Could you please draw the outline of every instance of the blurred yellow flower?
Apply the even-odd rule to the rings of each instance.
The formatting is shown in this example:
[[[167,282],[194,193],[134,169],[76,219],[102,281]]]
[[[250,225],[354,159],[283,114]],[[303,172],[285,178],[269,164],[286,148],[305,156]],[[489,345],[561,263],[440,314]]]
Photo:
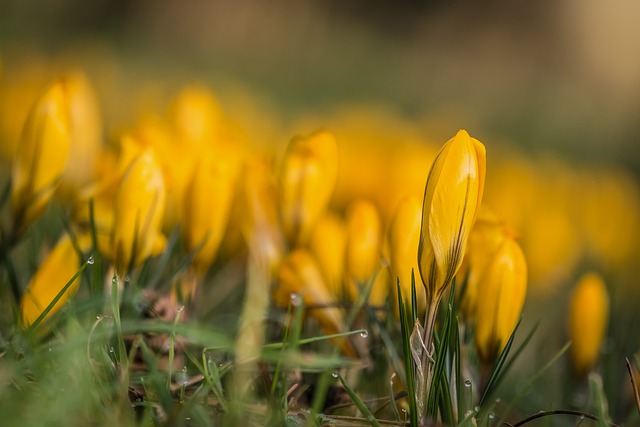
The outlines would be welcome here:
[[[309,249],[315,257],[330,291],[334,298],[338,300],[343,300],[345,296],[342,282],[344,274],[345,256],[347,238],[346,231],[346,225],[343,219],[333,212],[327,211],[318,221],[311,235],[309,243]]]
[[[486,152],[483,144],[470,136],[466,131],[461,130],[443,146],[431,167],[425,188],[422,215],[422,220],[418,258],[421,277],[426,287],[428,301],[438,301],[444,290],[452,280],[461,265],[467,241],[482,199],[486,168]]]
[[[609,313],[609,299],[605,284],[600,276],[594,273],[587,273],[581,277],[573,292],[571,297],[568,315],[569,336],[571,340],[571,355],[574,368],[577,374],[585,375],[593,368],[597,361],[606,331]]]
[[[360,199],[352,201],[347,210],[347,235],[346,258],[345,264],[346,272],[347,293],[351,300],[356,300],[360,292],[376,274],[381,266],[380,260],[381,256],[381,249],[382,223],[377,208],[369,201]],[[383,290],[371,289],[371,295],[383,293]]]
[[[391,222],[389,232],[390,261],[392,276],[392,294],[398,296],[395,291],[397,280],[399,280],[403,295],[407,300],[411,300],[411,284],[412,270],[416,279],[416,287],[417,299],[420,313],[426,308],[426,300],[424,287],[416,276],[419,274],[416,255],[418,250],[422,215],[420,200],[414,196],[408,196],[399,203]]]
[[[319,131],[304,137],[299,136],[292,139],[288,146],[281,170],[280,177],[280,205],[283,230],[288,241],[293,246],[306,242],[313,227],[328,205],[334,189],[337,175],[338,157],[336,140],[330,132],[324,131]]]
[[[118,273],[126,273],[129,269],[138,264],[155,252],[159,246],[164,246],[164,238],[161,233],[162,222],[165,206],[165,189],[164,180],[161,169],[155,154],[151,148],[146,148],[135,158],[122,178],[115,195],[112,246],[116,267]]]
[[[59,240],[54,248],[44,260],[30,281],[21,302],[21,314],[23,326],[27,327],[35,321],[81,267],[79,256],[68,235],[64,235]],[[79,276],[56,303],[48,314],[47,318],[57,312],[76,291],[80,283]]]
[[[498,250],[506,239],[513,236],[500,219],[485,207],[478,212],[478,216],[469,236],[466,253],[458,274],[462,278],[468,278],[460,304],[461,311],[466,319],[471,319],[475,316],[479,292],[483,292],[480,283]],[[459,286],[458,291],[462,290]]]
[[[487,265],[478,284],[477,303],[475,315],[476,323],[475,344],[481,358],[486,361],[491,361],[503,350],[519,319],[525,299],[527,286],[527,267],[525,257],[518,243],[513,238],[506,238],[494,253]]]
[[[72,200],[78,197],[79,190],[89,184],[95,176],[97,157],[101,149],[103,134],[102,120],[95,94],[86,76],[80,72],[75,72],[61,79],[67,99],[70,121],[70,139],[71,143],[68,162],[60,181],[60,195],[66,200]]]
[[[271,272],[275,271],[284,254],[284,242],[278,218],[277,201],[277,188],[269,164],[264,159],[251,159],[245,164],[239,180],[239,189],[237,194],[239,207],[239,217],[241,231],[247,246],[251,254],[267,264]]]
[[[51,86],[34,105],[27,119],[23,131],[20,145],[18,146],[12,169],[12,205],[14,217],[21,227],[30,223],[34,220],[43,212],[57,187],[68,160],[71,146],[69,107],[67,94],[63,83],[58,81]]]
[[[233,195],[233,178],[229,169],[223,159],[218,160],[209,155],[202,158],[195,167],[194,173],[186,188],[184,203],[184,212],[182,216],[182,225],[185,244],[187,252],[196,251],[193,263],[198,273],[204,272],[214,260],[226,229]]]

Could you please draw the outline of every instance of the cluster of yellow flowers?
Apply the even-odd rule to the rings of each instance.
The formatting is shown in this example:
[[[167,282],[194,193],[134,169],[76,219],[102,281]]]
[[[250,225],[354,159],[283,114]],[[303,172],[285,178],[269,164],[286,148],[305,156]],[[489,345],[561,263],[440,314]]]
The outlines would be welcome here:
[[[394,139],[391,135],[403,125],[373,116],[352,123],[345,119],[330,128],[291,139],[280,158],[277,146],[264,149],[223,112],[214,96],[204,86],[187,87],[176,96],[164,118],[146,115],[109,145],[104,143],[105,130],[94,92],[85,75],[75,72],[53,82],[35,102],[23,123],[19,145],[4,142],[15,124],[4,115],[0,120],[4,159],[11,164],[12,231],[21,235],[43,212],[54,197],[63,205],[71,221],[71,235],[63,235],[27,285],[21,308],[23,325],[31,324],[81,266],[78,250],[86,255],[92,246],[91,223],[96,227],[98,248],[121,278],[164,249],[167,234],[179,226],[184,252],[193,254],[192,266],[176,287],[187,299],[197,293],[220,251],[246,247],[249,255],[265,266],[274,279],[273,301],[286,308],[293,296],[301,298],[305,305],[325,308],[310,311],[327,334],[341,331],[346,325],[338,302],[353,302],[366,290],[371,306],[383,306],[393,297],[396,279],[409,295],[412,271],[421,276],[425,286],[418,286],[420,308],[425,314],[425,339],[429,339],[439,300],[456,274],[467,277],[461,308],[467,319],[476,323],[476,344],[481,357],[490,361],[505,344],[521,314],[529,276],[536,290],[567,279],[587,256],[606,266],[628,265],[639,245],[632,237],[639,231],[640,192],[634,181],[624,174],[600,171],[597,179],[558,163],[544,164],[542,173],[530,161],[516,155],[497,160],[485,182],[485,147],[462,130],[438,151],[434,143],[411,137]],[[604,331],[576,346],[576,364],[582,371],[594,363]],[[604,286],[589,285],[587,290],[577,289],[575,300],[606,301]],[[575,302],[571,309],[572,335],[580,336],[581,308],[592,302]],[[604,307],[591,320],[603,331],[608,312]],[[3,106],[21,97],[17,91],[0,93]],[[76,283],[58,302],[52,312],[60,308],[77,287]],[[574,206],[577,197],[584,210],[579,216]],[[480,207],[483,198],[495,211]],[[583,182],[594,181],[585,189]]]

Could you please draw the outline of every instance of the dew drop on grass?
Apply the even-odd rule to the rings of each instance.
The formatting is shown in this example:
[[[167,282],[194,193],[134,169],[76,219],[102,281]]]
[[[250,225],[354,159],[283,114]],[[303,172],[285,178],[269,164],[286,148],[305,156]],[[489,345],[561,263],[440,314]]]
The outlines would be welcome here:
[[[93,265],[95,261],[94,262],[94,257],[92,256],[90,256],[87,261],[87,262],[89,265]]]
[[[465,388],[469,388],[473,385],[472,384],[470,380],[465,380],[464,382],[464,386]]]
[[[338,371],[334,371],[332,374],[332,377],[337,379],[339,377],[339,373]]]
[[[360,337],[363,338],[368,338],[368,331],[366,330],[364,330],[360,332]]]
[[[291,306],[298,307],[301,303],[301,299],[297,293],[293,292],[290,295]]]
[[[109,350],[110,353],[114,353],[114,348],[112,347],[110,347]]]
[[[488,415],[489,420],[491,420],[495,419],[495,415],[496,416],[494,412],[490,412]]]

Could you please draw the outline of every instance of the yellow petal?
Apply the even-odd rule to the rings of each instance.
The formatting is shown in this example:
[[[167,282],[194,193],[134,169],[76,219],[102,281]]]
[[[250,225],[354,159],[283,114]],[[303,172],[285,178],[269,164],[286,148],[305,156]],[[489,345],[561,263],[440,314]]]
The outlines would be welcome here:
[[[163,175],[156,157],[152,149],[148,147],[133,161],[120,183],[115,197],[114,212],[113,248],[115,252],[116,265],[120,273],[125,273],[127,269],[138,264],[151,255],[161,229],[165,205],[165,191]]]
[[[572,343],[571,348],[571,354],[574,368],[578,374],[583,375],[593,368],[597,361],[605,334],[609,315],[609,299],[605,284],[600,276],[594,273],[587,273],[580,279],[571,297],[568,316],[569,324],[569,335]]]
[[[57,82],[46,91],[33,107],[25,124],[20,144],[17,149],[12,171],[12,202],[13,214],[17,221],[25,225],[36,219],[44,210],[58,185],[68,160],[71,143],[70,138],[70,125],[68,99],[62,82]]]
[[[347,239],[345,222],[338,216],[335,213],[327,212],[320,219],[316,225],[309,241],[309,248],[315,257],[321,270],[332,295],[339,300],[343,299],[343,291],[342,282],[344,271],[346,244]]]
[[[432,166],[425,186],[419,254],[419,265],[422,278],[427,287],[428,298],[438,298],[457,272],[462,261],[467,240],[481,202],[485,172],[485,153],[483,145],[470,137],[466,131],[461,130],[443,146]]]
[[[502,351],[518,321],[525,300],[527,284],[527,270],[525,258],[519,246],[515,240],[507,238],[495,253],[480,282],[478,293],[478,304],[476,312],[476,346],[480,355],[484,360],[491,361]]]
[[[371,202],[364,200],[355,200],[349,206],[347,212],[347,237],[346,260],[347,290],[348,295],[352,300],[356,300],[360,291],[380,268],[380,260],[382,225],[380,216],[376,207]]]
[[[337,174],[337,146],[334,136],[326,131],[319,131],[305,137],[296,137],[290,142],[284,159],[279,182],[280,188],[281,214],[283,229],[288,240],[292,244],[298,244],[306,242],[313,227],[328,205],[335,186]]]
[[[191,179],[186,188],[182,224],[186,250],[189,252],[196,251],[193,263],[198,273],[206,270],[215,257],[227,226],[233,193],[233,180],[230,170],[225,166],[224,159],[216,160],[211,156],[205,156],[197,165]]]
[[[420,200],[414,196],[408,196],[400,202],[391,221],[389,233],[389,240],[390,254],[392,294],[397,295],[395,291],[396,279],[400,283],[404,297],[410,300],[411,294],[411,284],[412,270],[415,276],[419,274],[416,256],[419,244],[421,219],[422,217]],[[424,287],[417,281],[416,289],[421,312],[424,311],[426,303]]]
[[[42,263],[29,283],[21,302],[21,308],[22,324],[26,327],[32,324],[42,313],[81,267],[79,257],[68,235],[63,235],[54,248]],[[81,280],[77,278],[74,282],[56,303],[47,316],[49,317],[59,310],[65,304],[69,297],[75,293]]]

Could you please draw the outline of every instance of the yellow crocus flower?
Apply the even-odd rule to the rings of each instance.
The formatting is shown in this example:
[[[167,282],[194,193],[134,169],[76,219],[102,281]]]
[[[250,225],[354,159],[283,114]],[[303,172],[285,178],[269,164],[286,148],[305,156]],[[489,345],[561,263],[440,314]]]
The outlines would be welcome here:
[[[217,161],[211,156],[205,156],[196,166],[192,177],[187,185],[185,194],[183,219],[182,219],[184,239],[187,252],[196,251],[193,264],[199,274],[205,271],[215,258],[226,229],[233,195],[233,180],[230,172],[223,161]]]
[[[502,221],[492,212],[485,208],[481,208],[475,223],[469,236],[466,253],[458,275],[467,278],[464,294],[460,302],[463,315],[467,319],[474,318],[478,301],[478,295],[482,290],[480,282],[496,253],[506,238],[513,237],[513,233],[509,231]]]
[[[452,280],[461,265],[467,241],[482,199],[486,168],[486,153],[484,145],[479,141],[470,137],[466,131],[461,130],[442,147],[431,167],[425,187],[419,248],[418,253],[419,268],[429,301],[438,301],[444,290]]]
[[[57,187],[67,164],[71,145],[68,98],[63,82],[55,82],[37,101],[30,112],[24,127],[20,144],[17,149],[12,171],[12,186],[11,190],[13,214],[19,227],[23,227],[33,221],[43,212]]]
[[[96,96],[90,83],[84,74],[76,72],[61,78],[67,98],[70,121],[70,141],[71,145],[68,162],[61,179],[59,193],[65,200],[73,200],[79,196],[78,191],[90,183],[95,176],[96,162],[102,145],[103,131],[102,121]]]
[[[138,264],[155,252],[158,245],[163,245],[164,241],[161,231],[166,198],[164,180],[160,165],[152,148],[146,148],[135,158],[122,178],[115,195],[112,246],[117,269],[119,273],[125,273],[129,269]]]
[[[23,326],[27,327],[35,321],[81,267],[79,256],[68,235],[64,235],[59,240],[54,248],[44,260],[29,283],[21,301],[21,314]],[[71,295],[75,294],[80,282],[80,278],[76,278],[74,282],[55,304],[46,317],[51,316],[63,306]]]
[[[491,361],[503,350],[519,319],[525,299],[527,286],[527,267],[525,257],[518,243],[513,238],[506,238],[495,252],[479,282],[477,299],[475,343],[481,358],[486,361]]]
[[[344,299],[342,284],[344,271],[346,244],[347,240],[346,227],[344,220],[333,212],[326,212],[318,221],[311,235],[309,243],[309,248],[315,257],[332,295],[339,300]]]
[[[351,300],[356,300],[361,289],[374,277],[381,265],[380,261],[381,247],[382,221],[375,205],[369,201],[360,199],[352,202],[347,210],[347,240],[345,264],[347,279],[347,293]],[[376,292],[372,289],[372,294]]]
[[[239,184],[238,199],[241,232],[252,256],[257,257],[259,262],[267,265],[270,272],[274,272],[284,253],[284,241],[278,220],[277,201],[277,188],[271,170],[267,161],[260,159],[254,159],[247,162],[244,166]]]
[[[411,284],[412,270],[415,275],[419,275],[416,254],[419,246],[420,228],[422,216],[420,200],[414,196],[406,196],[398,205],[391,221],[389,232],[390,263],[392,275],[392,293],[396,296],[395,285],[399,279],[403,295],[407,300],[411,300]],[[424,288],[416,281],[416,290],[418,299],[419,310],[423,311],[426,307],[426,300]]]
[[[568,315],[569,336],[572,342],[571,349],[571,358],[576,372],[580,375],[585,375],[593,368],[596,363],[605,334],[609,315],[609,299],[605,284],[600,276],[594,273],[586,273],[579,281],[571,297]]]
[[[312,254],[305,249],[296,249],[285,257],[280,265],[278,277],[278,284],[275,288],[273,294],[275,303],[284,308],[291,304],[295,305],[301,302],[306,306],[321,306],[335,304],[336,300],[331,294],[327,287],[321,272]],[[335,307],[315,307],[308,311],[309,315],[316,319],[325,334],[334,334],[342,331],[344,319],[342,311]],[[349,354],[353,355],[353,351],[347,342],[343,341],[342,348]]]
[[[280,197],[281,215],[283,230],[287,239],[293,246],[306,242],[313,227],[328,205],[334,189],[337,175],[337,146],[334,136],[328,131],[319,131],[305,137],[295,137],[289,144],[283,163],[280,176]]]

